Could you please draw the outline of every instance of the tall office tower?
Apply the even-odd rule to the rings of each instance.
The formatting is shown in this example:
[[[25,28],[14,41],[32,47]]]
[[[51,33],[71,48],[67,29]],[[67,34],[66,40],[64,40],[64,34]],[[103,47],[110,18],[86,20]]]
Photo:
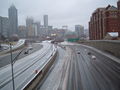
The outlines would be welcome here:
[[[47,28],[48,28],[48,15],[44,15],[44,27]]]
[[[9,19],[6,17],[1,17],[0,15],[0,38],[2,36],[7,38],[9,33],[8,30],[9,32]]]
[[[36,22],[34,23],[36,26],[37,32],[37,36],[41,36],[42,32],[41,33],[40,27],[40,25],[41,27],[40,22]]]
[[[35,31],[35,36],[40,36],[41,32],[40,31],[40,22],[34,22],[33,26]]]
[[[14,34],[18,34],[18,17],[17,10],[14,5],[11,5],[9,9],[8,8],[8,12],[9,16],[8,14],[9,18],[10,26],[9,35],[12,36]]]
[[[34,37],[35,35],[34,22],[33,18],[29,17],[27,17],[26,21],[27,33],[27,37]]]
[[[0,36],[3,36],[7,38],[8,36],[9,38],[9,19],[6,17],[1,17],[0,15]]]
[[[84,27],[80,25],[75,25],[75,31],[78,38],[82,38],[84,34]]]

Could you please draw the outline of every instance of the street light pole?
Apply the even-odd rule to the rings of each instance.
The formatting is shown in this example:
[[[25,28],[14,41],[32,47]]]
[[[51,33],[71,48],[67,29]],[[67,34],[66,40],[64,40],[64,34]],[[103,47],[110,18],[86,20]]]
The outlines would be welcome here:
[[[14,75],[13,64],[12,51],[12,44],[10,42],[10,49],[11,61],[11,65],[12,77],[13,89],[14,90],[15,90],[15,86],[14,79]]]

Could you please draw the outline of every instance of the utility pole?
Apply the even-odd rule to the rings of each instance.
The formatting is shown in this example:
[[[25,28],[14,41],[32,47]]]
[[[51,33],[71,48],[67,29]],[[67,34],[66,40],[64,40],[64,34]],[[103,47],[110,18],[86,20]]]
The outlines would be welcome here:
[[[12,45],[13,44],[9,43],[10,47],[10,51],[11,59],[11,65],[12,77],[13,89],[14,90],[15,90],[15,86],[14,79],[14,75],[13,64],[12,51]]]

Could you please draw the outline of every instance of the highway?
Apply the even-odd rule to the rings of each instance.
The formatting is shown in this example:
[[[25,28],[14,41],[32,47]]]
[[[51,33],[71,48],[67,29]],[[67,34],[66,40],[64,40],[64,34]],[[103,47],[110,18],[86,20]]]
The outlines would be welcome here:
[[[100,52],[100,51],[94,48],[89,47],[89,46],[74,44],[66,44],[66,50],[64,56],[62,53],[59,49],[59,56],[63,55],[62,57],[64,57],[62,61],[61,58],[56,61],[60,63],[58,63],[56,63],[53,69],[49,73],[44,81],[38,86],[40,87],[36,89],[39,90],[120,90],[120,60],[116,58],[115,57],[104,53],[105,52]],[[94,56],[95,58],[92,57]],[[61,63],[59,62],[63,62]],[[62,67],[59,67],[60,66]]]
[[[15,88],[16,90],[20,90],[33,78],[36,74],[36,72],[34,71],[38,70],[38,71],[40,70],[42,66],[46,64],[47,60],[49,60],[49,59],[53,53],[54,51],[55,53],[55,47],[51,44],[47,43],[43,43],[43,47],[42,49],[35,52],[25,57],[20,59],[21,60],[16,61],[16,63],[14,65],[14,70],[15,84]],[[9,65],[6,66],[8,67],[4,67],[0,69],[0,90],[12,90],[12,86],[11,73],[11,66]]]
[[[31,51],[30,49],[28,54],[24,54],[24,53],[26,49],[24,48],[20,50],[18,50],[14,52],[13,53],[13,58],[15,58],[18,54],[18,53],[22,51],[23,52],[19,55],[18,59],[20,59],[34,52],[36,52],[36,51],[41,49],[42,47],[42,45],[38,43],[34,43],[31,45],[33,48]],[[9,64],[10,64],[10,53],[0,56],[0,68]]]
[[[60,77],[62,76],[62,72],[61,74],[62,70],[63,67],[62,67],[65,61],[64,58],[65,54],[64,56],[65,52],[66,54],[65,50],[59,47],[58,48],[58,54],[56,60],[53,65],[51,69],[49,71],[44,80],[37,86],[36,90],[57,90],[58,87],[60,83],[61,79]]]

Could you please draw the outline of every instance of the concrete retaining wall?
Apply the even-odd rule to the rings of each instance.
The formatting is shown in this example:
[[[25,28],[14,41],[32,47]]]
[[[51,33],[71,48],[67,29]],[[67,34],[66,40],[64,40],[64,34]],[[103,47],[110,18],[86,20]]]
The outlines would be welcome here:
[[[102,40],[100,41],[90,41],[82,42],[82,44],[88,45],[96,48],[106,52],[115,56],[119,58],[120,58],[120,41],[113,41],[109,40],[109,41]]]

